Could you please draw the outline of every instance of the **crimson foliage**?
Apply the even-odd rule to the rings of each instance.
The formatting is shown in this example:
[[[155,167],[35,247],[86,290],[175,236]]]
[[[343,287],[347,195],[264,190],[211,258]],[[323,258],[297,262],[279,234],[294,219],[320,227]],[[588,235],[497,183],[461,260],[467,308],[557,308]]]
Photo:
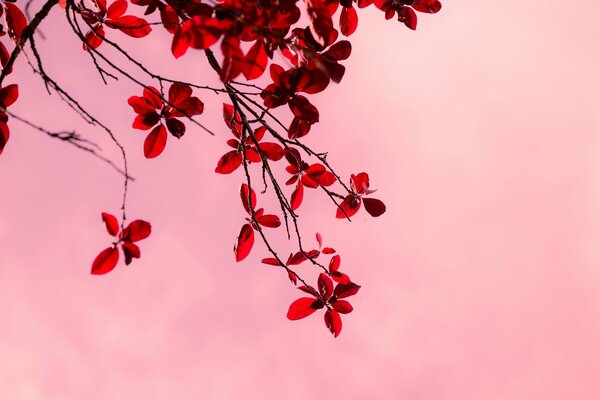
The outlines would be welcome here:
[[[3,0],[0,4],[0,17],[4,16],[6,31],[0,29],[0,36],[8,35],[9,40],[0,40],[0,155],[10,139],[8,121],[12,114],[6,109],[18,99],[18,84],[1,85],[12,72],[15,59],[29,47],[37,63],[36,70],[46,84],[89,120],[99,123],[45,73],[34,43],[37,27],[57,3],[64,9],[67,21],[103,78],[113,76],[97,63],[101,59],[116,72],[140,86],[141,96],[133,94],[128,100],[133,112],[133,129],[149,131],[143,146],[143,155],[149,159],[158,157],[165,149],[169,134],[179,140],[183,137],[190,122],[202,127],[196,118],[204,112],[205,104],[194,92],[203,89],[223,94],[228,99],[221,105],[225,126],[231,133],[224,143],[231,148],[216,159],[215,173],[242,175],[240,197],[246,218],[235,241],[233,253],[237,262],[247,259],[259,237],[268,255],[262,262],[283,269],[291,282],[308,295],[293,301],[286,316],[291,320],[303,319],[321,308],[325,310],[324,323],[336,338],[342,330],[341,314],[348,314],[354,309],[346,299],[361,289],[341,269],[341,258],[332,247],[323,247],[321,234],[315,234],[318,247],[308,250],[300,232],[298,221],[304,197],[310,192],[321,191],[334,203],[337,218],[350,219],[363,207],[373,218],[382,215],[387,209],[382,201],[371,197],[369,175],[364,172],[350,175],[349,186],[327,161],[326,154],[317,152],[301,141],[320,120],[320,112],[311,101],[313,95],[325,91],[331,83],[341,83],[346,70],[344,63],[351,57],[352,47],[348,37],[358,29],[358,10],[368,7],[380,9],[386,19],[395,18],[410,29],[417,29],[417,13],[437,13],[441,8],[440,1],[434,0],[117,0],[108,4],[106,0],[47,0],[30,22],[14,0]],[[161,25],[171,38],[170,52],[174,58],[183,57],[192,50],[204,50],[209,64],[221,80],[222,87],[213,88],[179,79],[169,79],[153,73],[120,46],[118,32],[137,39],[149,37],[155,25]],[[122,151],[125,179],[121,221],[110,213],[102,213],[102,219],[113,243],[98,254],[92,264],[91,274],[105,274],[116,268],[122,251],[126,265],[142,255],[137,243],[151,235],[150,223],[137,219],[126,225],[125,213],[128,175],[125,151],[111,131],[104,128]],[[265,236],[264,229],[284,229],[295,250],[284,261]],[[261,194],[271,193],[277,200],[280,208],[276,213],[259,207],[252,176],[261,173],[265,188]],[[107,46],[115,49],[140,71],[143,79],[134,77],[117,66],[102,52]],[[318,274],[316,287],[310,285],[293,269],[306,262],[314,266]],[[275,168],[287,171],[288,178],[280,184]],[[271,111],[280,108],[287,110],[287,117],[276,117]],[[63,140],[76,140],[75,136],[65,137],[37,128]],[[263,86],[251,82],[262,77]],[[143,9],[144,17],[134,15]],[[213,52],[219,48],[219,61]]]

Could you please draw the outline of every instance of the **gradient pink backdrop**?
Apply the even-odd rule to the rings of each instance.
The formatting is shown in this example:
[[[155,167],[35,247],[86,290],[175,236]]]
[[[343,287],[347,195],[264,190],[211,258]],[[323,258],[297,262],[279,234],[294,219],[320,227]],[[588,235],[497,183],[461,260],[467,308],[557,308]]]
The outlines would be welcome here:
[[[600,90],[600,4],[597,0],[528,2],[510,0],[499,2],[448,0],[439,16],[422,16],[416,34],[384,19],[378,10],[363,12],[345,82],[317,98],[323,119],[309,141],[330,154],[344,175],[366,169],[390,211],[380,219],[358,217],[352,225],[334,220],[326,199],[312,193],[303,208],[307,232],[319,229],[328,244],[340,250],[346,270],[363,286],[337,340],[324,329],[321,315],[292,323],[284,318],[289,303],[298,296],[280,272],[259,264],[259,251],[247,262],[235,264],[230,250],[244,214],[236,194],[240,178],[212,174],[226,135],[218,118],[218,98],[202,93],[210,106],[202,120],[219,131],[217,139],[192,130],[178,143],[170,137],[165,155],[148,162],[141,155],[142,135],[128,128],[134,115],[124,101],[139,90],[127,84],[102,88],[87,59],[59,22],[42,26],[52,39],[42,44],[48,69],[110,125],[129,146],[135,183],[130,191],[129,216],[152,220],[155,233],[142,244],[143,259],[103,277],[89,276],[90,261],[109,241],[99,221],[99,211],[118,211],[121,180],[109,167],[72,148],[14,123],[12,139],[0,160],[2,178],[0,224],[0,399],[320,399],[324,398],[440,400],[445,399],[597,399],[600,392]],[[23,73],[21,98],[12,111],[53,129],[75,128],[105,145],[109,154],[116,155],[101,131],[85,126],[53,98],[44,97],[40,82]],[[165,48],[150,40],[136,49],[163,71],[185,70],[199,80],[210,74],[199,51],[177,63],[159,63]]]

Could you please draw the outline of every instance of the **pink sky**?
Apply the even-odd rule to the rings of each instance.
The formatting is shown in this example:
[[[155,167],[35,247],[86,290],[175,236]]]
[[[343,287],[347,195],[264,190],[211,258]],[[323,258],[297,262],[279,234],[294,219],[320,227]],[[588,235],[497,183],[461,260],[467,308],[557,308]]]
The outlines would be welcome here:
[[[316,230],[341,253],[344,268],[363,288],[353,300],[355,311],[344,318],[343,334],[334,340],[324,327],[321,314],[291,323],[284,317],[290,302],[300,296],[281,272],[261,265],[259,246],[247,261],[235,265],[231,249],[244,215],[237,193],[241,175],[222,177],[212,172],[229,136],[219,118],[218,98],[199,92],[208,104],[202,121],[218,131],[216,139],[193,129],[179,142],[170,137],[164,154],[154,161],[142,158],[143,135],[128,128],[134,116],[125,99],[140,91],[127,84],[102,87],[80,48],[56,26],[42,26],[51,38],[44,44],[48,69],[116,131],[129,148],[135,183],[130,187],[129,216],[151,220],[154,234],[141,244],[142,259],[100,278],[89,275],[90,262],[110,241],[99,220],[100,211],[118,212],[121,179],[105,165],[83,153],[13,123],[11,140],[0,158],[2,175],[0,224],[0,397],[8,399],[304,399],[313,398],[442,400],[596,399],[600,390],[600,112],[599,1],[559,2],[446,1],[439,16],[420,16],[418,32],[411,32],[394,22],[385,23],[379,10],[363,11],[345,81],[316,98],[322,118],[308,142],[325,151],[344,176],[365,170],[389,211],[377,220],[360,213],[352,224],[336,220],[327,199],[312,192],[301,210],[307,237]],[[111,148],[101,132],[82,124],[27,74],[15,75],[23,93],[12,111],[55,130],[72,127]],[[197,51],[179,62],[156,65],[164,71],[187,71],[202,80],[204,57]],[[163,57],[164,49],[152,41],[137,48],[150,60]]]

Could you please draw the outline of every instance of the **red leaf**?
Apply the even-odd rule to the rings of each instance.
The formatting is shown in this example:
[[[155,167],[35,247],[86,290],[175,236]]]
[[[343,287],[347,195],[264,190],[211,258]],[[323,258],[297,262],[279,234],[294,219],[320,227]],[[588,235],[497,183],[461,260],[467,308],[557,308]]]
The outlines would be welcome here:
[[[169,94],[168,99],[172,106],[179,108],[181,104],[186,100],[190,98],[192,94],[192,90],[190,86],[182,83],[173,83],[169,89]]]
[[[87,51],[88,47],[94,49],[98,48],[104,40],[105,32],[102,26],[91,28],[93,29],[86,33],[85,37],[85,41],[83,45],[83,49]]]
[[[240,188],[240,195],[244,208],[248,214],[251,214],[251,210],[254,210],[256,207],[256,195],[253,189],[251,189],[249,194],[249,188],[247,184],[243,183]],[[250,200],[250,204],[248,204],[249,198]]]
[[[216,168],[215,169],[215,173],[225,174],[229,174],[233,172],[241,165],[243,160],[243,156],[236,150],[232,150],[222,156],[219,160]]]
[[[184,55],[189,47],[190,43],[190,39],[189,35],[184,32],[180,26],[175,32],[172,42],[171,47],[171,51],[175,58],[178,58]]]
[[[241,123],[240,125],[241,117],[237,111],[234,116],[234,109],[233,105],[224,103],[223,106],[223,116],[225,123],[230,129],[234,136],[239,139],[241,136]]]
[[[5,16],[8,29],[8,33],[10,37],[15,43],[18,42],[23,31],[27,25],[27,20],[25,16],[19,7],[9,2],[4,2],[3,4],[5,8],[6,14]]]
[[[342,314],[347,314],[353,311],[353,308],[349,302],[344,300],[338,300],[332,304],[332,307],[338,312]]]
[[[254,232],[252,228],[249,224],[245,224],[241,229],[240,233],[237,239],[237,242],[234,248],[234,252],[236,257],[236,261],[239,262],[248,256],[253,246],[254,242]]]
[[[286,263],[286,265],[298,265],[307,259],[306,258],[306,257],[302,252],[298,252],[293,255],[291,254]]]
[[[0,90],[0,106],[6,108],[13,104],[17,99],[19,95],[19,90],[17,84],[11,84],[1,89]]]
[[[348,195],[340,204],[336,212],[336,218],[341,218],[352,217],[360,209],[361,201],[359,197],[352,195]]]
[[[144,142],[144,154],[146,158],[151,159],[156,157],[162,153],[166,145],[167,136],[167,132],[163,124],[156,126],[146,138]]]
[[[251,80],[260,77],[264,72],[268,63],[268,58],[265,46],[261,39],[257,39],[254,45],[250,49],[245,57],[245,67],[243,73],[247,80]]]
[[[365,209],[371,216],[376,217],[377,217],[381,215],[386,211],[386,207],[384,203],[381,201],[377,199],[369,198],[363,198],[363,201]]]
[[[330,261],[329,266],[329,272],[338,271],[341,261],[341,259],[339,255],[334,255]]]
[[[318,309],[323,307],[323,305],[320,301],[313,298],[303,297],[305,298],[300,298],[294,301],[290,306],[286,317],[290,320],[298,320],[306,317],[312,314]]]
[[[262,261],[262,263],[275,266],[279,266],[280,265],[276,258],[264,258]]]
[[[412,6],[414,9],[420,12],[427,13],[437,13],[442,8],[442,4],[437,0],[415,0]]]
[[[126,265],[130,264],[133,258],[140,258],[141,254],[139,247],[135,244],[130,242],[123,242],[122,245],[122,249],[125,257],[125,261]]]
[[[337,337],[341,331],[342,327],[342,322],[339,314],[335,309],[327,311],[324,316],[325,324],[326,326],[335,337]]]
[[[142,220],[134,220],[124,229],[121,236],[124,241],[136,242],[144,239],[148,237],[151,233],[151,224],[146,221]]]
[[[316,235],[316,239],[318,243],[320,249],[322,246],[322,236],[317,231]]]
[[[106,274],[114,269],[118,261],[119,257],[119,250],[115,247],[109,247],[100,252],[94,261],[92,265],[91,274],[98,275]]]
[[[107,230],[110,235],[115,236],[117,235],[120,229],[119,230],[119,225],[117,220],[116,217],[108,213],[104,212],[100,215],[102,215],[102,220],[104,221]]]
[[[273,215],[267,214],[269,215],[264,215],[259,218],[257,218],[260,225],[271,228],[276,228],[280,226],[281,224],[279,217],[277,215]]]
[[[299,181],[296,187],[291,196],[291,206],[292,210],[296,210],[301,204],[303,199],[304,185]]]
[[[267,142],[259,143],[259,147],[267,159],[274,161],[278,161],[282,158],[284,154],[284,150],[279,144],[275,143]]]
[[[325,300],[329,300],[333,293],[333,284],[331,280],[326,274],[322,273],[320,273],[318,280],[318,288],[321,295]]]
[[[343,35],[348,36],[355,32],[358,22],[358,18],[356,10],[352,7],[343,7],[340,17],[340,29]]]
[[[106,21],[106,25],[117,29],[129,36],[135,38],[139,38],[147,36],[152,30],[150,26],[147,21],[141,18],[131,15],[109,20]]]
[[[332,273],[331,271],[331,276],[334,281],[339,283],[346,284],[351,282],[350,278],[345,274],[338,271],[333,271]]]
[[[336,251],[332,248],[328,247],[324,248],[323,247],[322,253],[325,254],[334,254],[335,252]]]
[[[339,299],[349,297],[355,294],[359,291],[360,287],[360,286],[354,283],[351,282],[346,284],[342,283],[338,283],[335,288],[334,293],[335,296]]]
[[[343,40],[336,43],[329,48],[323,55],[329,58],[331,58],[337,61],[348,59],[351,54],[352,47],[350,42],[346,40]]]
[[[117,0],[111,4],[108,8],[106,14],[107,18],[112,19],[120,17],[125,13],[128,7],[128,4],[126,0]]]
[[[7,125],[3,122],[0,122],[0,155],[1,155],[10,137],[9,129]]]
[[[175,118],[167,118],[165,122],[168,130],[173,136],[179,139],[180,138],[185,134],[186,128],[184,123]]]
[[[365,194],[369,187],[370,186],[369,181],[369,177],[367,173],[362,172],[356,175],[352,174],[350,181],[351,189],[357,194]]]

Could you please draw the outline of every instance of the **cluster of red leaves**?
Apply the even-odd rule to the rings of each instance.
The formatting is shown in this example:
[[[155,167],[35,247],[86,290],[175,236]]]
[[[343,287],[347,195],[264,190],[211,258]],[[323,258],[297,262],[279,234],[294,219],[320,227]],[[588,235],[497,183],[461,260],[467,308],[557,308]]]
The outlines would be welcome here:
[[[377,217],[383,214],[386,210],[385,204],[381,200],[363,197],[365,195],[369,195],[375,192],[377,190],[369,190],[369,175],[363,172],[356,175],[351,174],[350,183],[352,193],[346,196],[338,208],[336,214],[336,218],[347,218],[352,216],[358,212],[362,203],[364,203],[365,209],[372,217]]]
[[[17,100],[19,92],[18,91],[18,85],[12,84],[5,87],[4,88],[0,87],[0,155],[1,155],[5,146],[9,139],[10,135],[9,128],[7,124],[8,120],[8,116],[6,112],[6,108],[13,104]]]
[[[296,210],[302,203],[304,192],[304,187],[314,188],[331,186],[336,180],[335,176],[321,164],[317,163],[310,165],[302,160],[300,153],[297,149],[292,148],[288,148],[285,153],[285,157],[289,164],[285,170],[293,176],[286,181],[287,186],[296,183],[296,187],[292,193],[290,202],[292,210]]]
[[[299,286],[298,289],[313,296],[300,298],[291,303],[286,317],[291,320],[298,320],[306,317],[312,314],[318,309],[327,308],[324,317],[325,325],[336,338],[342,330],[342,324],[340,314],[346,314],[351,312],[353,308],[349,302],[343,299],[351,296],[359,292],[360,286],[351,282],[342,283],[338,281],[334,288],[332,280],[327,274],[320,273],[317,284],[318,291],[312,287],[304,286]]]
[[[93,262],[92,266],[91,273],[97,275],[105,274],[113,270],[117,264],[119,259],[119,253],[118,246],[120,245],[124,255],[126,265],[130,264],[133,258],[140,258],[141,254],[140,249],[135,243],[148,237],[151,232],[151,224],[142,220],[134,220],[128,226],[121,230],[116,217],[108,213],[102,213],[102,219],[109,234],[119,239],[109,247],[99,253]]]
[[[248,80],[259,79],[268,69],[270,81],[259,94],[266,110],[261,110],[263,116],[272,109],[287,105],[292,119],[285,125],[287,140],[281,137],[258,118],[251,123],[243,119],[239,109],[230,104],[223,104],[224,121],[234,137],[226,140],[231,149],[218,160],[215,173],[229,174],[252,163],[263,165],[263,178],[268,163],[286,159],[285,169],[291,176],[285,184],[295,186],[289,198],[289,208],[295,224],[295,212],[302,204],[305,188],[322,189],[333,199],[335,195],[342,200],[336,211],[336,218],[348,218],[356,214],[363,203],[366,211],[375,218],[387,210],[383,202],[370,196],[374,191],[369,188],[369,176],[363,172],[351,176],[349,190],[321,157],[319,163],[310,164],[302,159],[300,149],[307,150],[299,142],[319,120],[319,111],[307,96],[323,92],[331,82],[340,83],[345,73],[343,62],[351,56],[351,43],[338,37],[352,35],[358,27],[358,10],[372,5],[385,13],[385,19],[396,18],[410,29],[417,29],[417,12],[437,13],[442,4],[437,0],[222,0],[211,2],[180,0],[115,0],[109,6],[106,0],[90,0],[93,10],[79,2],[74,6],[90,29],[84,36],[84,50],[95,50],[105,41],[105,28],[117,30],[133,38],[146,37],[153,30],[146,19],[126,14],[129,3],[144,7],[146,17],[158,13],[163,27],[172,35],[171,51],[175,58],[183,56],[190,48],[204,51],[219,44],[223,62],[218,69],[221,82],[228,84],[241,76]],[[322,237],[317,233],[318,249],[292,252],[285,263],[268,247],[273,257],[263,258],[262,263],[283,267],[294,285],[303,280],[291,268],[308,261],[324,270],[317,279],[317,289],[305,284],[297,287],[311,296],[300,298],[291,304],[287,317],[292,320],[304,318],[319,309],[325,309],[325,324],[336,338],[342,330],[341,314],[352,312],[352,306],[344,299],[357,293],[361,287],[340,271],[341,258],[331,247],[322,248]],[[192,94],[192,87],[183,83],[172,83],[167,95],[150,85],[144,88],[142,96],[133,96],[127,101],[136,114],[132,128],[150,132],[144,141],[144,155],[148,158],[158,157],[166,147],[167,132],[179,139],[186,133],[186,126],[179,118],[191,118],[204,112],[204,103]],[[142,220],[133,221],[123,228],[112,214],[101,213],[106,229],[116,240],[96,257],[92,265],[92,274],[106,274],[117,266],[121,246],[126,266],[141,255],[137,243],[151,234],[150,224]],[[247,216],[234,247],[236,262],[245,259],[253,248],[256,230],[262,235],[262,228],[278,228],[282,223],[277,215],[265,213],[263,208],[257,209],[257,196],[245,182],[240,189],[241,200]],[[0,3],[0,17],[4,16],[7,30],[0,24],[0,37],[7,35],[17,43],[28,23],[24,15],[12,0],[5,0]],[[18,86],[13,84],[0,89],[0,155],[9,139],[6,108],[15,102],[18,96]],[[10,73],[7,65],[11,57],[4,43],[0,41],[0,64]],[[277,52],[290,64],[287,68],[271,62]],[[308,26],[299,27],[302,2],[308,18]],[[327,269],[316,260],[322,255],[332,255]],[[342,195],[328,189],[337,182],[346,189]],[[268,131],[278,143],[263,140]],[[285,210],[284,195],[277,191],[280,202]]]
[[[235,171],[242,163],[244,155],[249,162],[258,163],[262,161],[260,153],[262,153],[266,159],[273,161],[278,161],[283,157],[284,151],[279,144],[271,142],[261,142],[267,129],[262,125],[247,135],[251,135],[258,146],[255,145],[248,137],[242,140],[242,127],[239,113],[235,111],[233,105],[223,103],[223,116],[225,123],[229,128],[235,138],[227,140],[227,144],[234,149],[226,153],[219,159],[215,172],[222,174],[229,174]],[[245,141],[245,145],[241,144]]]
[[[239,234],[237,240],[234,250],[237,262],[241,261],[249,255],[254,243],[254,230],[260,230],[259,225],[268,228],[278,228],[281,224],[279,217],[271,214],[264,214],[264,208],[256,209],[256,195],[253,189],[249,188],[247,184],[243,183],[240,189],[240,195],[243,206],[249,217],[246,218],[247,223],[243,225]]]
[[[164,101],[164,96],[155,88],[150,86],[144,89],[142,97],[134,96],[129,98],[128,103],[138,115],[133,122],[133,128],[141,130],[153,129],[144,141],[144,154],[146,158],[154,158],[161,154],[166,145],[167,135],[167,130],[175,137],[179,139],[183,136],[186,130],[186,125],[177,118],[190,117],[201,114],[204,109],[204,103],[192,94],[192,89],[187,85],[180,83],[175,83],[170,86],[168,100]]]
[[[5,25],[0,25],[0,38],[6,37],[7,32],[9,38],[15,43],[18,43],[22,33],[28,24],[25,16],[18,6],[8,1],[0,2],[0,18],[4,16],[7,30],[5,32]],[[7,124],[8,120],[8,115],[6,112],[6,108],[13,104],[17,100],[19,93],[17,84],[11,84],[4,87],[0,87],[0,153],[1,155],[10,137],[10,132]],[[12,66],[6,67],[11,56],[4,42],[0,41],[0,62],[6,75],[12,73]]]
[[[103,43],[105,36],[104,26],[109,28],[118,30],[131,37],[136,38],[146,37],[152,30],[147,21],[134,15],[124,15],[128,8],[128,4],[127,0],[115,0],[108,8],[106,0],[92,0],[96,10],[85,9],[80,12],[85,22],[89,25],[91,29],[85,36],[84,51],[89,48],[96,49]]]

